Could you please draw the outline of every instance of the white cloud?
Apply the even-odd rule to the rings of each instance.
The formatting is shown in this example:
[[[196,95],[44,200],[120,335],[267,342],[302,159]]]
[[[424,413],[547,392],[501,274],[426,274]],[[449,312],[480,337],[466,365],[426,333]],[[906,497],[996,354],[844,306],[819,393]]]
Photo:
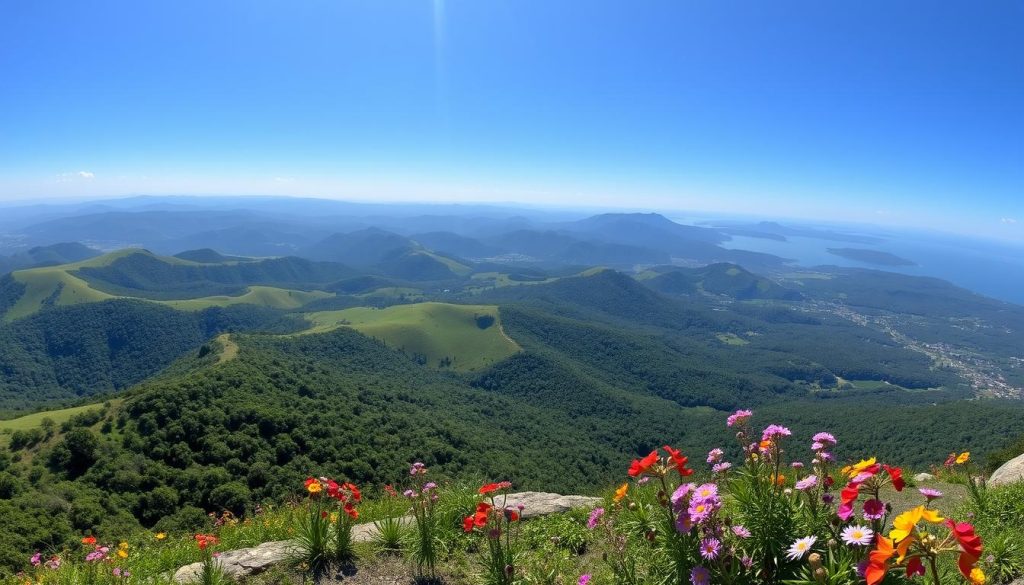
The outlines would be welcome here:
[[[91,180],[95,178],[95,174],[90,171],[78,171],[76,172],[65,172],[57,175],[57,182],[64,183],[79,179],[84,180]]]
[[[1010,225],[1018,223],[1017,219],[1009,217],[1002,217],[1000,220],[1001,223]]]

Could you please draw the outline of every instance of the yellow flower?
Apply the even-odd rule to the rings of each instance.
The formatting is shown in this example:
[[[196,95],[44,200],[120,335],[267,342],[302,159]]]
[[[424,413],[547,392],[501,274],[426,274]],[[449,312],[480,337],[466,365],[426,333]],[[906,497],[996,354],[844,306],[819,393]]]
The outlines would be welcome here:
[[[962,452],[956,459],[956,463],[961,465],[967,463],[970,457],[970,452]]]
[[[614,502],[618,503],[627,495],[629,484],[624,482],[616,491],[613,498]]]
[[[118,557],[125,559],[129,556],[127,550],[123,549],[119,549],[117,552]]]
[[[123,550],[127,550],[129,548],[129,544],[126,542],[121,542],[119,545],[119,549]]]
[[[318,493],[322,491],[322,485],[318,482],[312,482],[306,486],[309,493],[314,494]]]
[[[155,535],[156,540],[161,541],[165,539],[166,539],[167,535],[163,532],[160,532],[156,534]]]
[[[897,546],[899,554],[898,562],[902,562],[910,545],[914,540],[913,535],[916,529],[916,525],[923,519],[932,523],[938,523],[944,520],[936,510],[927,509],[923,505],[898,515],[893,521],[893,530],[889,532],[889,537]]]
[[[872,457],[868,459],[862,460],[857,464],[845,466],[841,472],[852,478],[857,475],[867,468],[870,467],[876,463],[876,457]]]
[[[986,581],[986,577],[983,571],[980,568],[976,567],[970,572],[969,579],[972,585],[983,585]]]
[[[330,515],[329,519],[331,524],[337,523],[338,517],[338,513],[333,511]]]

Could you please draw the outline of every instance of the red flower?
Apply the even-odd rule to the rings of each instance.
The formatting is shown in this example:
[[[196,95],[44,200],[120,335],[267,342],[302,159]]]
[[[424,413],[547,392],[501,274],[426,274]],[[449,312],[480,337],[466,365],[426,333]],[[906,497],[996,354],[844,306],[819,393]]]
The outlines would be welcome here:
[[[958,566],[962,574],[969,580],[971,572],[982,553],[982,541],[975,533],[974,528],[971,524],[965,523],[957,523],[952,520],[947,520],[946,523],[957,540],[962,550],[961,554],[958,560]]]
[[[884,468],[889,475],[891,479],[893,487],[899,492],[903,490],[905,483],[902,477],[902,469],[898,467],[891,467],[887,465],[883,465]]]
[[[652,450],[650,454],[643,458],[638,460],[634,459],[627,474],[631,477],[637,477],[648,471],[650,467],[656,463],[658,459],[658,454],[657,450]]]
[[[338,498],[339,494],[339,489],[340,487],[338,483],[332,479],[327,480],[327,490],[328,496],[334,498]]]
[[[685,467],[688,461],[688,457],[681,455],[681,452],[667,445],[662,448],[667,452],[681,477],[685,477],[693,474],[693,470]]]
[[[344,512],[349,515],[353,519],[358,519],[359,514],[352,502],[346,502],[343,507]]]
[[[95,545],[97,541],[95,537],[93,536],[89,536],[82,538],[81,543],[87,545]]]
[[[474,516],[471,515],[464,518],[463,525],[464,532],[468,533],[473,531],[474,526],[475,522],[474,520]]]
[[[356,503],[361,502],[361,493],[357,486],[352,483],[347,482],[343,484],[343,488],[349,492]]]
[[[925,575],[926,571],[924,566],[920,558],[916,556],[909,559],[906,569],[906,577],[921,576]]]
[[[506,488],[511,487],[511,483],[506,481],[502,482],[494,483],[487,484],[478,489],[478,493],[482,495],[488,494]]]
[[[504,511],[505,517],[508,521],[513,522],[519,521],[520,515],[515,508],[507,507]]]
[[[475,526],[483,528],[482,527],[486,526],[489,512],[493,508],[489,503],[483,502],[479,502],[477,506],[475,513],[473,517]]]
[[[219,540],[216,536],[208,534],[196,534],[195,539],[200,550],[205,550],[209,546],[218,544]]]

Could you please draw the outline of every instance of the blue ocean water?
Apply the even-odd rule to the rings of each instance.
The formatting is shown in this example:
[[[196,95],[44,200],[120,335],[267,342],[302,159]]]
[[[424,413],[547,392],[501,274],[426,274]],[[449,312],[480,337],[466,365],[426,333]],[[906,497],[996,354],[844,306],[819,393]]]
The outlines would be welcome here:
[[[792,259],[801,266],[809,267],[821,265],[868,268],[890,271],[913,275],[938,277],[983,295],[1024,305],[1024,245],[1019,245],[941,234],[879,232],[875,233],[859,231],[854,233],[880,238],[880,243],[851,243],[813,237],[787,236],[787,241],[782,241],[738,235],[721,245],[728,248],[758,251]],[[828,253],[827,248],[857,248],[879,250],[913,261],[916,266],[883,266],[856,261]]]

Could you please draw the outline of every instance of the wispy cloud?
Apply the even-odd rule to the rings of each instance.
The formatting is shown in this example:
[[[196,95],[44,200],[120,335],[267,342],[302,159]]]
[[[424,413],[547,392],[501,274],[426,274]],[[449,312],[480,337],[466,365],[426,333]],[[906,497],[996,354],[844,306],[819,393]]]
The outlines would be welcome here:
[[[1017,219],[1009,217],[1003,217],[1000,219],[1000,223],[1009,225],[1016,224],[1018,223]]]
[[[92,171],[82,171],[61,173],[57,175],[57,182],[69,182],[75,180],[91,180],[95,178],[95,175]]]

